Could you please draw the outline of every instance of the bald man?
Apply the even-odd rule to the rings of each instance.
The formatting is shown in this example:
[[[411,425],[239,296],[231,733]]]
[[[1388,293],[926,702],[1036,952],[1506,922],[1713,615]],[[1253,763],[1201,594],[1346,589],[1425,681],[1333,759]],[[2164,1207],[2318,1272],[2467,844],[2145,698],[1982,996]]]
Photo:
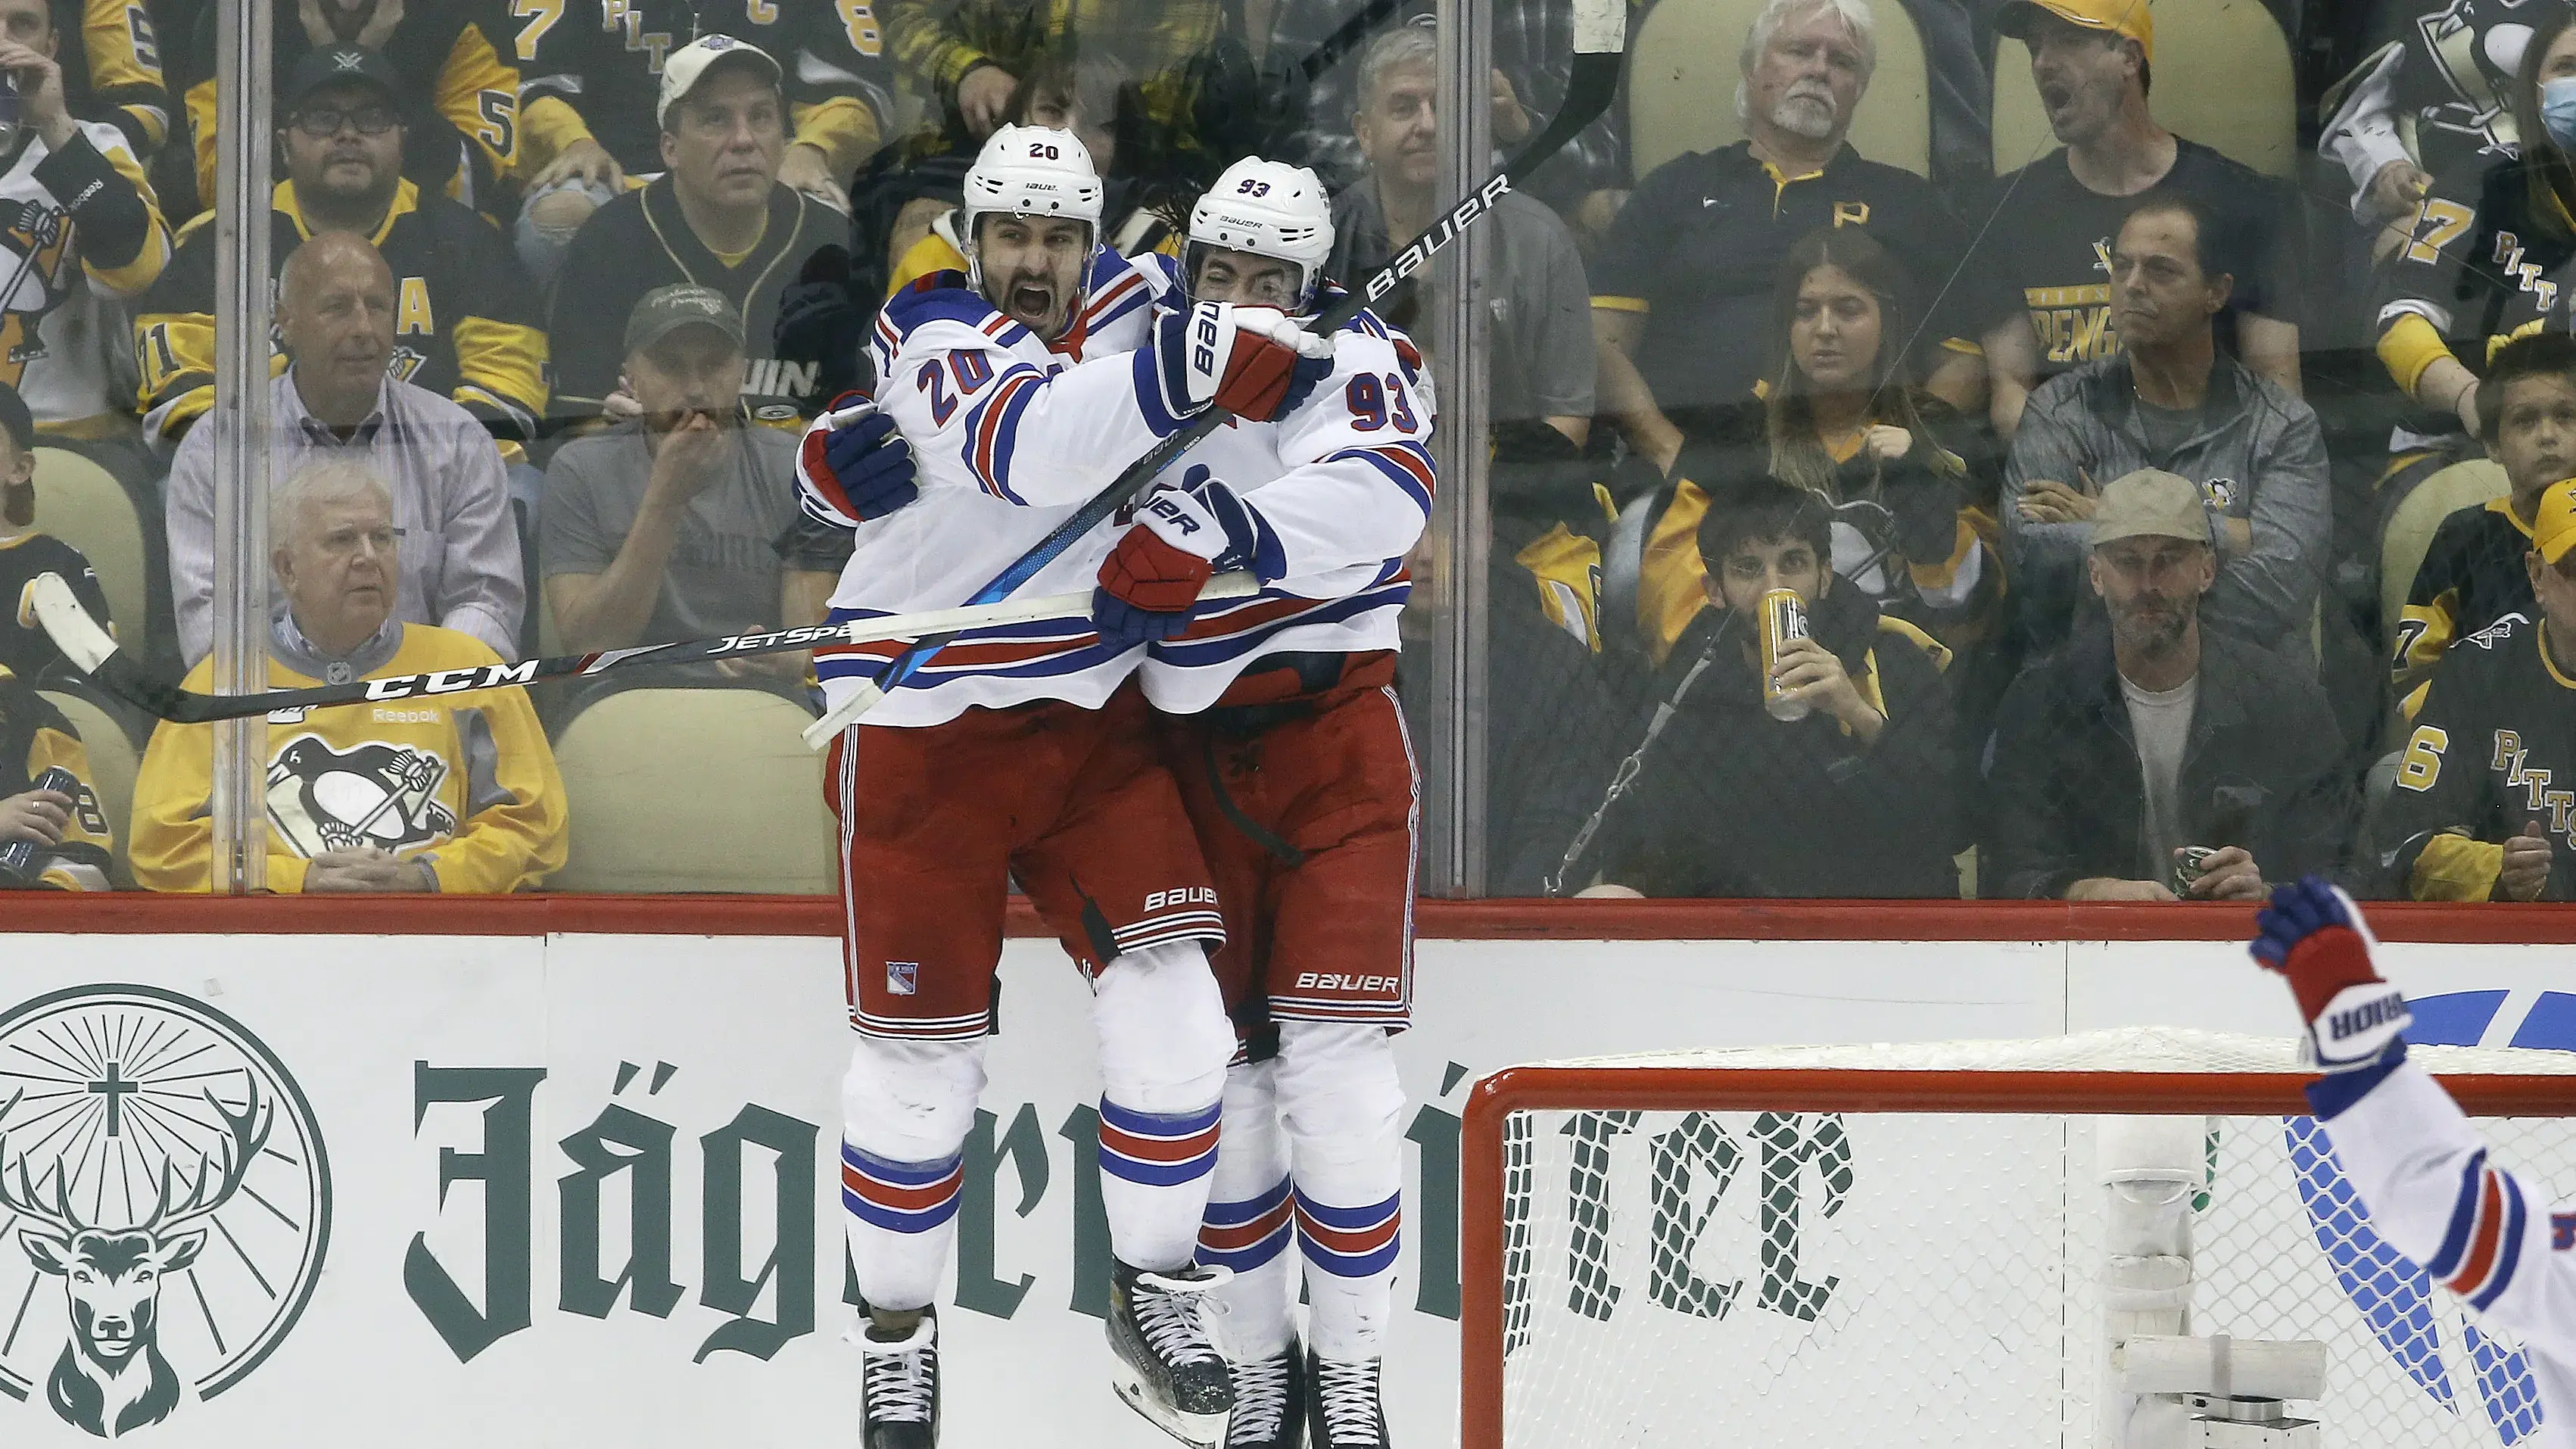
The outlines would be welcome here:
[[[525,599],[518,540],[503,463],[486,428],[456,403],[402,379],[416,360],[396,348],[396,291],[390,270],[371,244],[352,232],[319,234],[295,250],[280,274],[276,320],[290,366],[271,383],[272,476],[283,479],[324,460],[358,463],[387,484],[402,544],[395,618],[471,634],[506,659],[516,659]],[[194,428],[178,447],[168,482],[167,519],[174,603],[183,658],[191,666],[211,652],[214,506],[212,428]]]

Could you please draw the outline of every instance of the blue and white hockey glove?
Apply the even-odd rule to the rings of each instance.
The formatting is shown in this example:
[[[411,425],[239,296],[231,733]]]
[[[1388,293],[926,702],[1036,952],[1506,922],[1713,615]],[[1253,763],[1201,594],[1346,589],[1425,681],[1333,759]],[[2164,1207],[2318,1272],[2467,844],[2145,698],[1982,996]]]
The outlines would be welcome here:
[[[1100,567],[1092,617],[1103,641],[1122,647],[1175,637],[1188,626],[1200,591],[1216,572],[1249,566],[1260,549],[1263,530],[1248,508],[1202,464],[1188,470],[1185,488],[1159,491],[1138,508],[1136,519]]]
[[[2371,956],[2376,944],[2357,906],[2345,892],[2312,875],[2274,889],[2270,905],[2257,914],[2257,933],[2249,948],[2260,964],[2285,976],[2309,1025],[2304,1052],[2320,1070],[2332,1073],[2358,1070],[2372,1065],[2412,1022],[2402,993],[2378,974]]]
[[[806,432],[797,455],[798,478],[812,498],[853,526],[882,517],[912,503],[919,495],[913,452],[889,416],[872,408],[865,416],[836,428],[830,424],[831,411],[868,402],[862,393],[843,394]]]

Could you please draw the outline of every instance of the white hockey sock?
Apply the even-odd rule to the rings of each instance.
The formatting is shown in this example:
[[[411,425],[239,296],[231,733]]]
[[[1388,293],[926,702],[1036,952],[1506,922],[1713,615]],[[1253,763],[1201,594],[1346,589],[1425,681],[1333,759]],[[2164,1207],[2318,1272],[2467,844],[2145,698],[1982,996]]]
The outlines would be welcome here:
[[[1276,1081],[1280,1118],[1291,1146],[1297,1230],[1306,1263],[1310,1346],[1324,1358],[1354,1360],[1380,1357],[1392,1309],[1394,1271],[1400,1238],[1401,1122],[1404,1099],[1385,1029],[1375,1025],[1285,1021]]]
[[[1236,1044],[1202,946],[1191,940],[1120,955],[1095,981],[1094,1018],[1105,1090],[1100,1105],[1100,1162],[1103,1203],[1113,1253],[1122,1261],[1144,1270],[1172,1270],[1194,1262],[1199,1225],[1208,1202],[1216,1158],[1226,1065]]]
[[[1287,1142],[1278,1122],[1273,1084],[1275,1065],[1267,1062],[1230,1068],[1223,1103],[1222,1134],[1210,1200],[1200,1228],[1198,1258],[1202,1264],[1227,1268],[1236,1276],[1215,1294],[1227,1310],[1220,1329],[1229,1355],[1246,1362],[1275,1357],[1293,1342],[1294,1255],[1287,1251],[1294,1236]]]
[[[862,1294],[873,1308],[900,1310],[923,1308],[933,1301],[952,1246],[962,1175],[962,1148],[984,1080],[982,1042],[932,1042],[893,1040],[861,1034],[843,1085],[842,1203],[852,1265]]]

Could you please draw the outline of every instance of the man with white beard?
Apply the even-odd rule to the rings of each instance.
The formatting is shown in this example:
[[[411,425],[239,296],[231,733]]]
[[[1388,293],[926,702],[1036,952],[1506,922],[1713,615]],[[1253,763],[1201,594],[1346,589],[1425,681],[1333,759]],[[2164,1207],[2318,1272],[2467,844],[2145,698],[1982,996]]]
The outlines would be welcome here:
[[[1997,327],[2024,327],[2014,297],[1977,275],[1957,276],[1968,233],[1925,179],[1861,157],[1844,141],[1875,64],[1874,18],[1866,0],[1768,0],[1746,36],[1736,103],[1748,140],[1714,150],[1684,154],[1647,175],[1620,214],[1591,270],[1593,320],[1599,347],[1598,399],[1640,453],[1667,469],[1688,437],[1705,435],[1721,415],[1753,398],[1754,385],[1781,361],[1764,355],[1763,338],[1780,334],[1771,324],[1775,273],[1792,244],[1822,227],[1861,227],[1905,262],[1916,286],[1907,308],[1918,318],[1934,296],[1941,300],[1915,342],[1916,375],[1962,411],[1985,405],[1984,338]]]

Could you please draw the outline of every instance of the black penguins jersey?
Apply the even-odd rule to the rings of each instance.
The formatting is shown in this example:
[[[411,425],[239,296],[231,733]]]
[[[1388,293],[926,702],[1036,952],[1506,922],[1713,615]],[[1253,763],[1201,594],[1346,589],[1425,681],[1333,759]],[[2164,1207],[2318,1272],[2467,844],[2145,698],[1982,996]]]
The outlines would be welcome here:
[[[2511,512],[2508,499],[2495,499],[2479,506],[2457,509],[2442,519],[2417,571],[2401,613],[2392,666],[2405,711],[2411,716],[2421,703],[2420,687],[2452,644],[2463,637],[2485,629],[2510,612],[2529,614],[2535,601],[2524,559],[2530,547],[2530,530]]]
[[[612,200],[593,214],[571,243],[555,282],[549,332],[554,365],[553,414],[567,419],[597,415],[605,398],[620,384],[627,319],[645,293],[668,284],[691,283],[720,291],[739,308],[745,325],[743,401],[757,421],[776,424],[811,415],[821,408],[821,363],[782,359],[776,337],[781,292],[798,281],[805,262],[820,247],[847,243],[849,223],[840,213],[788,187],[773,184],[763,232],[745,253],[719,256],[700,241],[682,212],[673,181],[667,176]]]
[[[2569,328],[2568,287],[2576,278],[2576,218],[2545,184],[2535,199],[2532,172],[2520,161],[2506,161],[2487,170],[2438,176],[2413,221],[2412,234],[2384,264],[2377,316],[2379,354],[2396,382],[2411,393],[2425,370],[2445,355],[2454,356],[2475,373],[2483,374],[2491,351],[2513,336]]]
[[[370,241],[384,258],[396,284],[393,348],[387,373],[454,401],[504,441],[532,440],[545,406],[548,345],[537,300],[505,237],[475,211],[403,179]],[[141,400],[147,434],[166,448],[214,404],[215,336],[215,215],[207,211],[182,228],[176,255],[136,310],[133,339],[142,374]],[[290,180],[273,187],[271,265],[277,275],[311,232]],[[272,374],[287,365],[280,351],[272,356]]]
[[[33,532],[0,538],[0,666],[24,680],[37,680],[67,661],[33,616],[28,592],[35,578],[48,572],[61,576],[90,616],[112,632],[115,626],[99,580],[89,561],[74,546],[48,534]]]
[[[2542,899],[2569,900],[2576,876],[2576,682],[2549,654],[2547,625],[2511,612],[2487,628],[2464,636],[2444,657],[2416,711],[2381,818],[2371,833],[2386,851],[2378,862],[2388,894],[2422,900],[2490,900],[2501,868],[2502,842],[2535,826],[2552,842],[2552,867]]]
[[[40,854],[34,881],[0,880],[0,890],[15,885],[36,885],[59,889],[106,889],[113,829],[101,806],[83,744],[75,728],[29,682],[0,667],[0,801],[27,792],[47,769],[65,768],[77,781],[64,839]]]

